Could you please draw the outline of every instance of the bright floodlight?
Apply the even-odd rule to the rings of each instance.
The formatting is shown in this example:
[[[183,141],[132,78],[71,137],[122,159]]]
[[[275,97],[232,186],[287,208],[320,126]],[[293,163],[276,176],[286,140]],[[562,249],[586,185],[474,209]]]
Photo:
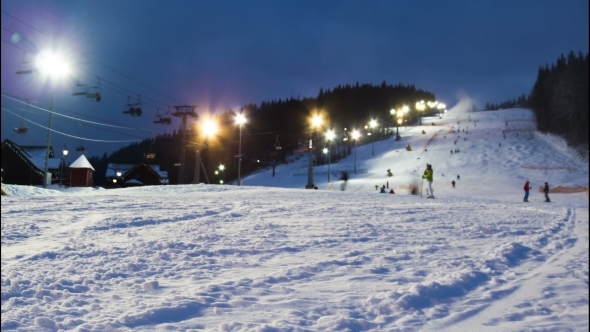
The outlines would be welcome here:
[[[66,149],[65,149],[62,151],[64,156],[67,156],[69,151]]]
[[[70,72],[70,67],[63,58],[59,55],[55,53],[47,51],[42,51],[38,56],[36,60],[36,64],[38,69],[43,73],[48,75],[52,77],[60,77],[68,75]]]
[[[446,107],[447,106],[443,103],[439,103],[437,106],[438,109],[441,110],[445,109]]]
[[[373,119],[371,119],[369,124],[371,128],[373,128],[377,127],[377,121]]]
[[[400,126],[402,123],[402,119],[400,118],[399,117],[397,121]]]
[[[225,168],[226,167],[222,164],[220,165],[219,166],[219,170],[223,171]]]
[[[217,127],[216,123],[211,120],[206,120],[203,124],[203,132],[206,136],[210,136],[214,135],[217,131]]]
[[[333,130],[328,130],[326,133],[326,138],[329,140],[333,140],[335,136],[335,134]]]
[[[314,115],[312,118],[311,123],[313,127],[319,127],[322,123],[322,119],[320,115]]]
[[[409,106],[405,105],[403,105],[401,109],[402,112],[407,113],[409,110]]]
[[[327,154],[328,153],[328,149],[327,148],[323,148],[323,150],[322,150],[324,154]]]
[[[352,138],[356,140],[357,139],[361,136],[360,132],[358,130],[354,130],[352,133]]]
[[[421,111],[425,110],[426,106],[422,100],[421,102],[417,102],[416,105],[416,109],[420,111]]]
[[[390,112],[391,115],[395,116],[396,112],[396,110],[395,109],[391,109]]]
[[[241,114],[237,114],[235,118],[236,123],[239,125],[245,124],[246,120],[245,116]]]

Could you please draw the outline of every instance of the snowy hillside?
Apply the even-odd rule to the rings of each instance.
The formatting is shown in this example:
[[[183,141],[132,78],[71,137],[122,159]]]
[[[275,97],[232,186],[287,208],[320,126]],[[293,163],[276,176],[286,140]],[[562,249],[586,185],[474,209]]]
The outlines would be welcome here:
[[[464,113],[453,109],[442,119],[424,117],[423,126],[400,128],[401,141],[387,140],[374,143],[375,157],[370,143],[357,146],[357,169],[367,169],[365,174],[352,174],[346,191],[339,191],[339,181],[327,182],[327,165],[317,166],[314,181],[320,190],[305,190],[307,165],[306,154],[293,163],[277,166],[275,178],[269,170],[244,178],[244,186],[194,185],[145,187],[110,190],[42,188],[5,186],[11,196],[2,196],[2,330],[93,331],[547,331],[587,331],[589,325],[588,258],[588,198],[585,193],[550,194],[552,202],[547,204],[537,188],[546,181],[552,186],[588,186],[588,162],[581,160],[558,138],[536,133],[530,110],[515,109],[492,112]],[[426,163],[433,164],[435,200],[413,195],[401,187],[420,182]],[[354,169],[354,153],[330,169]],[[529,203],[523,202],[523,184],[528,178],[533,186]],[[397,194],[379,194],[375,186],[386,184]],[[386,177],[386,169],[391,169],[395,176]],[[412,145],[414,151],[405,151],[406,144]]]

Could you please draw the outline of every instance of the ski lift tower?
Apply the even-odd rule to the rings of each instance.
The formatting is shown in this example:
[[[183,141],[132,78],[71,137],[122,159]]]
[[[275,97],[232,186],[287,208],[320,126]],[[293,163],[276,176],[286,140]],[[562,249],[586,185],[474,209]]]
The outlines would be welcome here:
[[[179,184],[185,184],[185,151],[188,141],[187,132],[188,134],[187,125],[187,117],[197,118],[198,116],[195,112],[195,108],[198,106],[191,106],[186,105],[182,106],[174,106],[176,111],[172,112],[171,115],[182,119],[180,127],[180,134],[182,140],[180,150],[180,159]]]

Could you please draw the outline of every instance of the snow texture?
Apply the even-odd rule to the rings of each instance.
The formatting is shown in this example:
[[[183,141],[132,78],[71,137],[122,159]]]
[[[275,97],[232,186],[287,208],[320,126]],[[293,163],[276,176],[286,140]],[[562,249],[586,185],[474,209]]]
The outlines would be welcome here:
[[[269,169],[242,179],[245,185],[186,185],[139,187],[120,189],[5,186],[10,195],[1,197],[1,271],[2,331],[546,331],[587,331],[589,323],[588,260],[588,197],[583,193],[551,195],[552,203],[545,203],[542,193],[532,191],[528,203],[523,202],[523,183],[528,179],[535,188],[547,181],[551,186],[588,185],[588,166],[555,137],[531,133],[508,132],[504,140],[505,120],[533,118],[529,110],[515,109],[472,113],[448,112],[443,119],[424,117],[423,126],[400,128],[401,142],[392,139],[375,142],[373,158],[370,143],[357,147],[357,166],[368,171],[363,174],[351,174],[347,191],[339,191],[338,169],[354,167],[354,154],[330,167],[334,174],[328,184],[327,165],[314,168],[317,190],[304,190],[308,178],[295,175],[306,171],[306,154],[292,156],[291,162],[277,167],[275,178]],[[408,193],[407,185],[420,183],[426,163],[433,164],[435,200]],[[573,169],[533,170],[519,167],[526,164],[568,166]],[[396,194],[379,194],[374,185],[394,187]],[[526,122],[512,121],[509,126],[518,127]],[[406,144],[413,145],[413,151],[405,151]],[[456,132],[458,125],[469,133]],[[461,152],[449,154],[457,146]],[[394,177],[385,175],[390,168]]]

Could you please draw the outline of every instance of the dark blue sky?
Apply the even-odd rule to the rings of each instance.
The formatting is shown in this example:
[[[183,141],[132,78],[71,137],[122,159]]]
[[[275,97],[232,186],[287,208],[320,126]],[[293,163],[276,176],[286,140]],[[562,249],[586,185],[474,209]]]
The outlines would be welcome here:
[[[457,102],[459,93],[465,93],[482,105],[487,101],[500,102],[529,91],[535,79],[538,66],[555,60],[559,54],[573,50],[588,53],[588,0],[549,0],[349,1],[198,1],[112,0],[100,1],[78,0],[9,0],[2,3],[2,91],[35,101],[49,109],[50,91],[54,91],[56,112],[90,120],[113,123],[160,132],[178,127],[178,121],[167,127],[151,123],[157,108],[166,105],[195,104],[199,114],[236,108],[245,104],[287,97],[315,97],[320,89],[354,82],[378,84],[382,82],[412,84],[432,92],[449,106]],[[29,50],[50,47],[68,49],[78,74],[67,81],[48,85],[35,78],[14,74],[23,54],[22,48]],[[54,128],[72,135],[107,140],[133,140],[150,135],[146,132],[112,128],[107,131],[92,128],[98,126],[54,117]],[[8,138],[24,145],[45,145],[46,131],[29,123],[30,133],[18,137],[11,129],[20,124],[19,118],[2,110],[2,139]],[[103,100],[99,103],[71,95],[75,77],[87,83],[98,75],[105,81],[102,88]],[[128,95],[142,95],[144,115],[141,119],[122,114]],[[109,153],[127,143],[91,143],[85,140],[90,156]],[[65,142],[71,150],[81,141],[53,133],[52,144],[58,151]],[[47,113],[39,112],[27,117],[47,126]],[[14,107],[19,104],[2,97],[2,107],[18,112]],[[12,31],[19,33],[22,39],[11,46]],[[15,17],[40,30],[36,30],[18,21]]]

